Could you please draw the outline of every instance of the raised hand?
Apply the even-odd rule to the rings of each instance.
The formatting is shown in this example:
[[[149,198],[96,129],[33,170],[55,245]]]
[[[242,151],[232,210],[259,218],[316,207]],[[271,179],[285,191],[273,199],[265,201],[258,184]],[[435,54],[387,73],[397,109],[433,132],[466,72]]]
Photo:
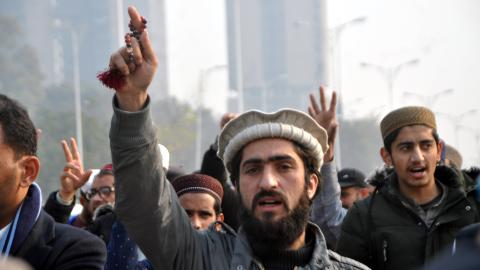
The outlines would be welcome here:
[[[66,163],[63,171],[60,177],[61,187],[59,191],[59,194],[62,199],[67,202],[72,201],[77,190],[85,184],[88,180],[91,173],[91,169],[85,172],[83,166],[77,146],[76,140],[74,138],[70,138],[71,149],[66,141],[62,139],[61,143],[65,157]]]
[[[110,68],[119,70],[125,78],[125,83],[116,93],[117,98],[120,108],[127,111],[137,111],[142,108],[147,98],[147,89],[153,79],[158,64],[158,60],[155,54],[151,43],[147,31],[143,30],[140,35],[139,40],[133,38],[129,39],[131,48],[123,47],[110,56]],[[145,27],[145,22],[138,12],[135,7],[129,6],[128,13],[130,17],[132,26],[136,29],[142,29]],[[129,51],[133,49],[133,60]]]
[[[309,95],[310,99],[310,105],[308,108],[308,113],[315,119],[317,123],[321,126],[327,131],[328,137],[329,150],[327,152],[324,157],[324,161],[328,162],[333,160],[334,154],[334,146],[338,123],[336,119],[336,93],[337,92],[333,91],[330,102],[330,106],[328,109],[326,105],[325,90],[323,86],[320,86],[319,92],[320,98],[320,104],[321,108],[320,109],[313,93]]]

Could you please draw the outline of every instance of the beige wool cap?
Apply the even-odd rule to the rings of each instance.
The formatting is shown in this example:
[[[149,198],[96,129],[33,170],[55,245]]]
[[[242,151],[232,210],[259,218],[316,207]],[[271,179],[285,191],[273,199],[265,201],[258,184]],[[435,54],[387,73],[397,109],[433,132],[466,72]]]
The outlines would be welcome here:
[[[303,146],[312,157],[316,159],[315,169],[319,170],[323,164],[323,158],[324,154],[328,149],[328,141],[327,132],[312,118],[308,114],[292,109],[284,109],[273,113],[266,113],[256,110],[252,110],[244,113],[229,122],[223,129],[220,135],[218,143],[218,151],[217,155],[222,159],[228,171],[232,172],[231,162],[235,155],[247,144],[253,141],[265,138],[283,138],[297,143]]]
[[[383,141],[390,134],[394,131],[398,129],[406,126],[415,125],[424,125],[436,129],[436,125],[435,116],[433,112],[429,109],[425,107],[417,106],[406,106],[408,107],[403,107],[390,112],[383,118],[380,124]]]

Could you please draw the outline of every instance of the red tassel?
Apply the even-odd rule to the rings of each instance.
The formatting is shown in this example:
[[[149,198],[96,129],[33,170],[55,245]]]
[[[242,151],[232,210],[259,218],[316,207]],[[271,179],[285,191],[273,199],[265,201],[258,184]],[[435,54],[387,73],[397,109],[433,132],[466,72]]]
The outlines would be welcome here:
[[[98,79],[107,87],[113,89],[117,91],[121,89],[125,84],[125,76],[123,76],[119,70],[115,69],[109,69],[109,70],[102,72],[100,72],[97,76]]]

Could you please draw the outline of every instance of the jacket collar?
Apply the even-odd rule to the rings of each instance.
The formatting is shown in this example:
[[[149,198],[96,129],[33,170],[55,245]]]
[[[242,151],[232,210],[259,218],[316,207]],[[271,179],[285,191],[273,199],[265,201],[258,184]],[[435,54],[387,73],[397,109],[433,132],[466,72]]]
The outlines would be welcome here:
[[[18,225],[15,232],[15,235],[11,250],[15,253],[23,244],[25,240],[31,233],[32,229],[39,218],[42,210],[42,199],[40,187],[34,182],[30,187],[28,191],[27,195],[22,204],[21,211],[19,217]]]

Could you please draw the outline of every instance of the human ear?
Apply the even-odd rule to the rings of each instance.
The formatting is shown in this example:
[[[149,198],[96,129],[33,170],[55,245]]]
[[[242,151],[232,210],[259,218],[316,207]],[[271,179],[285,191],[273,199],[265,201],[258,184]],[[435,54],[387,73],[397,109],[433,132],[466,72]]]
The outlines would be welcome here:
[[[307,192],[309,199],[313,199],[313,198],[315,194],[319,183],[319,179],[317,175],[318,174],[312,173],[309,178],[307,190]]]
[[[219,215],[218,213],[216,220],[222,222],[224,221],[224,215],[225,214],[221,213]]]
[[[441,160],[442,156],[442,152],[444,147],[444,143],[443,140],[440,140],[437,145],[437,162]]]
[[[39,159],[35,156],[23,156],[19,162],[19,166],[21,167],[21,171],[22,177],[21,176],[20,186],[24,187],[28,187],[35,181],[38,176],[40,168],[40,163]]]
[[[384,162],[387,166],[392,166],[393,164],[391,156],[389,152],[383,147],[380,150],[380,154]]]

